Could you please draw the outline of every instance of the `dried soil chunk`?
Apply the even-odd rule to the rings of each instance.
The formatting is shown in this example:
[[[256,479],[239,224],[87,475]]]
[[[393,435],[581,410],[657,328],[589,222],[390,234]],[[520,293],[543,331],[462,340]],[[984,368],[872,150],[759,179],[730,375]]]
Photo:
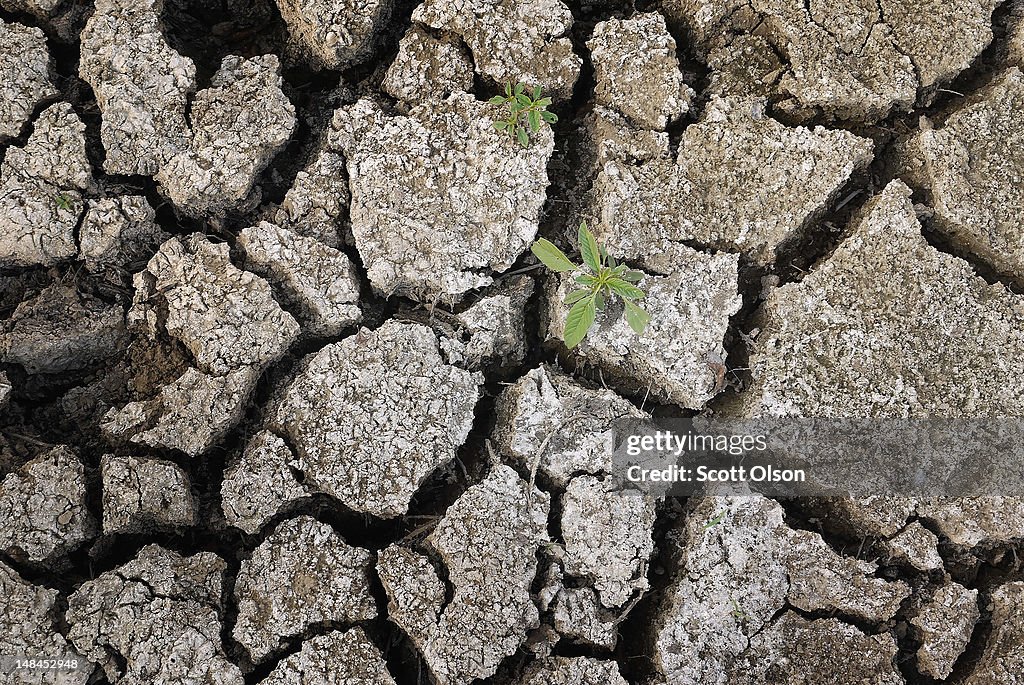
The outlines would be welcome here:
[[[276,0],[294,45],[314,68],[342,69],[369,57],[374,46],[374,42],[389,17],[393,4],[392,0]]]
[[[329,526],[307,516],[301,516],[280,524],[242,565],[235,586],[235,597],[239,611],[233,634],[234,638],[245,647],[255,662],[261,662],[284,647],[284,640],[301,636],[309,627],[328,622],[350,623],[375,618],[378,610],[370,593],[368,573],[373,557],[367,550],[347,545]]]
[[[971,638],[975,624],[980,619],[980,612],[977,605],[978,591],[967,589],[953,581],[937,590],[930,602],[923,607],[919,615],[911,620],[921,642],[921,646],[917,652],[918,667],[921,672],[938,680],[944,680],[951,674],[955,662],[963,652]]]
[[[436,625],[445,602],[445,587],[428,557],[394,543],[379,554],[377,571],[389,599],[388,618],[408,634],[414,636],[424,636],[430,634]]]
[[[144,196],[124,196],[89,201],[87,211],[80,230],[80,258],[85,261],[87,270],[96,271],[108,268],[130,269],[134,263],[149,258],[161,244],[171,237],[156,224],[154,211]]]
[[[534,290],[534,281],[527,276],[514,277],[490,295],[485,297],[454,317],[456,331],[461,337],[443,337],[440,342],[441,348],[448,362],[463,365],[474,371],[490,363],[503,367],[512,367],[522,363],[526,353],[525,324],[525,307]]]
[[[494,443],[504,456],[512,459],[525,469],[532,469],[537,463],[537,472],[552,480],[557,487],[564,489],[574,474],[583,472],[597,475],[610,472],[612,465],[606,446],[611,437],[612,423],[618,419],[641,419],[647,416],[626,400],[607,389],[594,389],[582,386],[569,376],[545,365],[529,372],[515,384],[506,388],[498,398],[496,409],[497,420],[493,436]]]
[[[544,660],[528,668],[527,672],[517,683],[521,685],[627,685],[627,681],[621,676],[617,663],[585,657],[566,657],[556,656]]]
[[[388,95],[412,104],[432,98],[439,99],[456,92],[471,92],[473,85],[473,64],[466,49],[458,42],[443,38],[436,38],[420,27],[413,25],[399,43],[398,54],[387,71],[381,87]]]
[[[666,28],[664,17],[657,13],[635,14],[628,20],[612,19],[597,24],[588,43],[595,72],[595,99],[597,103],[617,110],[642,128],[660,130],[689,110],[692,91],[685,85],[676,55],[676,42]]]
[[[574,54],[567,34],[573,23],[573,17],[568,7],[558,0],[425,0],[412,14],[413,21],[458,35],[472,52],[477,72],[499,84],[522,82],[530,86],[541,86],[546,95],[556,98],[568,98],[579,75],[582,60]]]
[[[803,646],[775,642],[788,634],[790,620],[784,618],[773,625],[775,615],[788,604],[808,612],[828,611],[880,624],[891,619],[911,590],[903,583],[874,578],[878,565],[839,556],[816,534],[787,527],[782,508],[774,501],[754,496],[706,498],[697,505],[687,520],[683,536],[678,540],[679,568],[656,623],[655,662],[668,683],[705,683],[763,682],[726,679],[726,673],[764,666],[777,659],[764,650],[806,659]],[[838,622],[822,624],[832,641],[848,645],[849,650],[875,640]],[[897,649],[887,635],[888,642],[872,647],[865,659],[874,659],[879,652],[889,660]],[[834,682],[854,684],[862,681],[848,677]],[[878,671],[879,677],[892,671],[892,664]],[[757,635],[770,635],[757,646]],[[828,681],[813,679],[798,682],[816,683]],[[903,682],[883,679],[876,682]]]
[[[1024,6],[1018,5],[1011,8],[1007,28],[1008,34],[1007,38],[1008,60],[1009,64],[1024,69]]]
[[[101,136],[106,155],[103,167],[107,173],[153,175],[175,155],[187,149],[189,137],[186,109],[188,99],[196,87],[196,70],[192,60],[179,54],[168,43],[163,34],[161,18],[164,8],[163,0],[97,0],[95,9],[82,34],[79,74],[94,90],[102,116]]]
[[[262,276],[281,290],[284,301],[296,307],[301,322],[308,333],[317,336],[335,336],[360,320],[358,275],[354,266],[346,255],[311,238],[305,237],[262,221],[259,225],[242,230],[236,245],[244,256],[246,268]]]
[[[999,270],[1024,279],[1024,155],[1020,152],[1024,147],[1024,76],[1019,69],[1013,68],[1005,72],[949,117],[940,129],[922,131],[909,143],[910,166],[921,165],[914,178],[924,185],[938,226],[962,248],[979,255]]]
[[[270,286],[260,277],[239,269],[230,262],[228,244],[211,244],[206,237],[197,233],[183,239],[173,238],[165,243],[149,262],[146,272],[136,278],[136,296],[131,318],[149,321],[156,318],[154,307],[166,306],[166,332],[181,341],[191,352],[199,369],[208,373],[222,375],[247,366],[262,367],[280,358],[298,335],[299,327],[291,316],[282,310],[274,299]]]
[[[173,382],[162,387],[153,399],[129,403],[123,408],[110,410],[104,418],[103,429],[108,436],[155,448],[178,450],[194,458],[207,451],[241,420],[258,378],[258,371],[253,367],[245,367],[219,377],[190,368]]]
[[[617,621],[601,608],[596,592],[591,587],[564,588],[559,591],[554,601],[552,617],[554,626],[560,635],[583,643],[610,650],[615,648],[617,637]]]
[[[154,459],[105,455],[101,462],[103,486],[103,530],[105,534],[150,532],[154,529],[173,529],[195,525],[196,511],[188,475],[179,467],[171,462]]]
[[[345,161],[342,155],[325,148],[297,175],[283,202],[274,214],[274,223],[280,227],[306,237],[313,238],[330,247],[336,248],[341,244],[340,235],[342,221],[349,204],[349,193],[346,177]]]
[[[228,660],[221,643],[221,613],[222,575],[227,565],[215,554],[207,552],[185,557],[156,545],[149,545],[141,550],[135,559],[84,584],[69,597],[67,619],[70,626],[68,637],[84,655],[103,666],[110,683],[129,685],[173,685],[181,683],[208,683],[212,685],[241,685],[245,682],[238,668]]]
[[[763,115],[763,101],[752,99],[713,99],[699,122],[685,128],[675,163],[665,157],[639,164],[616,161],[606,164],[594,184],[591,216],[600,219],[595,231],[601,241],[607,240],[611,252],[660,273],[672,272],[674,242],[691,241],[724,250],[744,252],[760,263],[772,263],[778,246],[800,237],[809,222],[821,214],[852,175],[872,160],[872,142],[845,131],[787,127]]]
[[[1021,609],[1024,604],[1024,583],[1017,582],[1004,584],[992,593],[990,606],[992,626],[992,631],[985,645],[985,651],[970,676],[964,681],[965,685],[1021,685],[1024,681],[1024,622]]]
[[[529,485],[507,466],[497,466],[483,482],[469,488],[449,509],[427,541],[445,563],[453,593],[436,622],[428,625],[429,612],[438,609],[437,574],[415,555],[389,551],[381,560],[391,568],[385,572],[392,603],[398,606],[417,607],[414,613],[403,614],[397,619],[419,649],[439,685],[463,685],[493,675],[504,658],[514,653],[525,642],[527,631],[539,625],[539,614],[529,592],[536,573],[538,546],[549,538],[546,531],[549,497]],[[417,575],[403,576],[404,568]]]
[[[955,544],[967,547],[973,547],[983,543],[996,544],[1008,544],[1024,537],[1024,501],[1021,497],[984,495],[979,497],[949,498],[932,498],[916,502],[917,514],[934,522],[940,533]]]
[[[904,685],[905,681],[895,666],[898,647],[890,634],[867,635],[857,628],[835,619],[808,620],[792,612],[788,612],[761,633],[751,638],[748,652],[743,660],[728,676],[729,680],[721,678],[703,681],[709,683],[786,683],[790,685],[819,685],[826,682],[835,685]]]
[[[53,625],[57,591],[33,585],[25,581],[12,569],[0,562],[0,594],[4,599],[0,615],[0,652],[9,658],[19,655],[38,658],[44,655],[48,658],[75,659],[79,660],[79,667],[71,671],[62,671],[46,677],[45,683],[55,685],[85,685],[95,667],[75,652]],[[12,679],[3,681],[10,685],[29,685],[40,682],[38,673],[26,671],[9,672]]]
[[[12,394],[12,386],[5,372],[0,371],[0,411],[6,410],[9,403],[11,392]]]
[[[751,358],[753,381],[746,410],[752,414],[828,416],[974,416],[1019,414],[1024,370],[1024,302],[1001,286],[986,284],[966,262],[934,249],[925,240],[909,199],[910,189],[896,181],[870,203],[850,235],[827,260],[799,282],[775,290],[762,307],[763,329]]]
[[[124,322],[124,312],[120,306],[110,306],[95,298],[78,293],[73,286],[58,282],[44,290],[35,298],[22,302],[9,319],[0,323],[0,357],[4,362],[22,365],[28,373],[61,373],[83,369],[116,355],[126,347],[128,340]]]
[[[191,216],[222,216],[229,211],[243,211],[256,207],[261,191],[253,186],[256,176],[287,143],[296,124],[295,109],[281,90],[280,64],[276,55],[264,55],[249,59],[233,56],[225,57],[209,88],[197,93],[191,107],[192,136],[188,148],[171,158],[155,176],[163,192],[178,209]]]
[[[293,501],[305,497],[308,493],[296,479],[294,472],[302,472],[302,465],[282,439],[267,431],[260,431],[246,446],[239,460],[226,469],[221,489],[222,508],[226,521],[250,534],[256,534],[262,526],[281,509]]]
[[[38,28],[0,20],[0,142],[17,137],[35,109],[41,102],[59,95],[49,76],[50,59],[44,32]]]
[[[374,332],[364,329],[340,342],[326,346],[306,362],[305,367],[288,388],[276,413],[276,430],[294,445],[303,462],[307,483],[335,497],[354,510],[388,518],[404,514],[419,485],[435,469],[451,461],[470,431],[482,376],[447,365],[441,358],[435,334],[425,326],[389,321]]]
[[[45,19],[55,12],[58,7],[64,0],[1,0],[0,7],[12,12],[23,12],[32,14],[41,19]]]
[[[0,267],[50,266],[75,257],[78,250],[73,233],[83,209],[82,193],[92,187],[92,172],[85,150],[85,126],[67,103],[57,103],[44,110],[35,121],[33,132],[24,147],[11,146],[6,149],[0,169],[0,224],[4,229],[0,236]]]
[[[936,535],[919,523],[915,521],[898,534],[884,543],[890,554],[897,560],[907,564],[920,571],[937,570],[943,568],[943,561],[938,551],[938,539]]]
[[[497,109],[462,92],[442,101],[428,101],[412,109],[408,116],[388,117],[374,102],[365,99],[336,113],[333,133],[346,155],[351,193],[351,222],[355,243],[374,287],[384,293],[431,299],[444,294],[455,300],[468,290],[490,284],[489,272],[507,270],[535,238],[547,183],[546,165],[554,144],[550,127],[542,127],[527,150],[491,127]]]
[[[652,532],[655,516],[654,502],[638,493],[617,492],[611,478],[604,481],[591,476],[581,476],[572,480],[566,490],[562,504],[561,530],[565,541],[565,568],[567,573],[590,580],[605,607],[620,607],[637,593],[645,592],[649,586],[647,579],[648,562],[654,547]]]
[[[386,664],[380,653],[361,629],[356,628],[345,631],[335,631],[305,641],[299,652],[281,661],[269,675],[261,681],[261,685],[333,685],[341,683],[348,685],[395,685],[395,681],[389,675]]]
[[[740,310],[742,302],[737,283],[738,256],[728,254],[708,255],[681,245],[674,245],[676,270],[669,276],[646,276],[637,286],[647,294],[641,303],[652,318],[643,333],[635,335],[622,314],[621,303],[615,301],[597,315],[596,324],[576,349],[587,360],[602,369],[604,377],[627,392],[645,394],[688,408],[701,409],[720,389],[714,365],[725,359],[724,340],[731,316]],[[548,339],[563,339],[568,308],[563,305],[567,293],[579,288],[571,277],[564,276],[556,282],[553,278],[547,294]]]
[[[71,449],[61,446],[26,463],[16,471],[8,474],[0,484],[0,551],[17,559],[40,563],[45,563],[74,550],[97,533],[96,521],[86,506],[86,485],[85,468]]]

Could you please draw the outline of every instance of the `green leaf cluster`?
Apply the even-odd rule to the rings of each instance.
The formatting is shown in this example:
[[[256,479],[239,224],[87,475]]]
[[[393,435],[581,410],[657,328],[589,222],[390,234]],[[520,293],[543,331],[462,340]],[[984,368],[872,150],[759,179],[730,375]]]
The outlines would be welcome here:
[[[578,237],[583,265],[576,265],[557,246],[545,239],[538,239],[531,248],[534,255],[548,268],[558,273],[576,272],[575,282],[581,287],[569,293],[565,299],[565,305],[570,307],[565,324],[564,341],[569,349],[576,347],[583,339],[595,322],[597,312],[604,310],[610,298],[617,295],[624,303],[624,316],[629,326],[638,334],[642,333],[650,320],[649,314],[636,303],[646,296],[635,284],[640,282],[644,276],[643,272],[629,270],[627,266],[618,264],[597,241],[584,222],[579,226]]]
[[[57,193],[53,199],[55,204],[60,210],[71,211],[74,209],[74,203],[73,199],[62,193]]]
[[[533,88],[532,95],[527,93],[527,87],[521,82],[514,86],[508,81],[505,88],[505,95],[495,96],[488,101],[491,105],[508,106],[508,117],[494,121],[493,125],[496,130],[506,133],[524,148],[528,148],[530,141],[530,133],[535,133],[540,130],[542,123],[553,124],[557,121],[557,116],[545,109],[553,102],[550,98],[543,97],[540,86]]]

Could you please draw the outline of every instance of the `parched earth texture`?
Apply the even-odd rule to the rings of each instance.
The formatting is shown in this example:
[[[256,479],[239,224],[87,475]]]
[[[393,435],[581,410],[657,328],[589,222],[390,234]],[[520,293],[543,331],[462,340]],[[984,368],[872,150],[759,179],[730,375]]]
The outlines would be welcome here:
[[[726,495],[669,499],[619,496],[603,442],[614,420],[655,416],[954,418],[1024,416],[1024,2],[1012,0],[251,0],[0,0],[0,684],[263,685],[546,685],[1024,685],[1024,502],[1010,497],[791,499]],[[641,270],[652,324],[638,337],[610,309],[576,350],[565,350],[563,296],[573,284],[539,268],[528,247],[542,236],[577,254],[575,227],[585,218],[612,255]],[[490,125],[503,111],[487,102],[509,82],[540,86],[560,119],[522,147]],[[45,674],[10,668],[13,655],[75,658],[78,668]]]

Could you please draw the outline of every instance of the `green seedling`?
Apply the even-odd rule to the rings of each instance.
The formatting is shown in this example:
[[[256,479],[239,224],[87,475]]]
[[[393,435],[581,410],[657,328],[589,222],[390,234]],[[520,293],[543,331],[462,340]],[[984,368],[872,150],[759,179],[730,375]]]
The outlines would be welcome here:
[[[54,196],[54,202],[59,209],[67,211],[72,211],[74,208],[73,199],[63,194],[58,194]]]
[[[543,98],[540,85],[532,89],[532,97],[526,93],[526,86],[520,82],[514,86],[508,81],[505,88],[505,95],[492,97],[488,102],[493,105],[506,105],[508,109],[508,117],[494,121],[493,125],[496,130],[506,133],[524,148],[528,148],[530,143],[530,134],[539,132],[543,122],[551,125],[557,122],[557,116],[545,109],[553,102],[550,98]]]
[[[724,519],[727,513],[726,511],[723,511],[715,517],[704,524],[704,530],[707,530],[721,523]]]
[[[631,270],[625,265],[618,264],[596,240],[584,221],[579,227],[578,235],[583,265],[575,265],[555,244],[541,238],[532,245],[531,251],[548,268],[558,273],[576,273],[575,282],[582,287],[569,293],[563,302],[570,308],[565,322],[564,341],[569,350],[576,347],[583,339],[595,322],[597,312],[604,310],[609,300],[615,295],[623,301],[625,321],[638,334],[642,333],[650,320],[649,314],[636,303],[646,296],[635,284],[644,279],[645,273]]]

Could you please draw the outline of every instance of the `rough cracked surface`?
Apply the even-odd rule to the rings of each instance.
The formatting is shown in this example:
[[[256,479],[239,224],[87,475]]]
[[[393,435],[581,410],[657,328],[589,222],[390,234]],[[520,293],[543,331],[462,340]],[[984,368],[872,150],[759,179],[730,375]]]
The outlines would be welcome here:
[[[78,659],[79,667],[67,672],[56,674],[48,681],[60,685],[84,685],[88,680],[94,666],[75,652],[55,626],[51,620],[58,591],[31,584],[19,576],[17,572],[0,562],[0,591],[5,599],[4,607],[0,614],[0,649],[6,655],[48,655],[52,658]],[[8,674],[11,680],[4,681],[16,685],[29,685],[35,673],[16,672]]]
[[[84,28],[81,40],[80,76],[93,88],[102,116],[102,138],[105,154],[104,168],[108,173],[153,175],[176,155],[188,148],[189,130],[186,115],[188,101],[196,87],[196,69],[192,60],[173,49],[164,37],[161,16],[164,10],[164,0],[97,0],[95,11]]]
[[[537,569],[536,548],[548,538],[546,527],[549,496],[529,486],[509,467],[499,466],[481,483],[471,487],[451,506],[425,543],[438,555],[447,568],[447,579],[453,589],[451,599],[438,615],[444,595],[438,592],[438,575],[428,562],[418,561],[418,555],[391,549],[381,559],[381,574],[392,605],[410,608],[392,616],[415,642],[439,685],[466,683],[493,675],[504,658],[514,653],[526,639],[526,630],[538,624],[538,611],[530,596],[530,587]]]
[[[452,335],[440,338],[440,346],[449,363],[462,365],[472,370],[479,369],[489,364],[512,366],[522,363],[527,350],[524,309],[535,288],[533,280],[524,276],[512,278],[498,286],[495,292],[481,299],[452,318]]]
[[[350,66],[372,54],[373,44],[390,14],[393,2],[389,0],[275,0],[297,50],[316,68],[340,69]]]
[[[160,245],[171,237],[159,227],[155,220],[155,211],[144,196],[122,196],[88,201],[87,209],[79,231],[79,257],[90,271],[120,268],[132,271],[137,263],[147,261]]]
[[[103,494],[103,530],[104,534],[123,533],[141,533],[156,529],[172,529],[192,526],[196,520],[196,509],[188,476],[181,468],[170,462],[154,459],[105,455],[101,462]]]
[[[896,181],[870,203],[848,239],[841,243],[832,256],[801,282],[775,290],[763,307],[764,326],[751,359],[754,383],[748,398],[747,412],[774,415],[865,416],[975,416],[981,414],[1019,412],[1021,357],[1012,351],[1023,342],[1024,304],[1003,286],[985,283],[966,262],[934,249],[924,240],[905,185]],[[868,350],[860,341],[873,340]]]
[[[0,20],[0,142],[18,136],[38,104],[58,94],[50,78],[50,57],[44,34],[40,29]]]
[[[953,581],[938,590],[930,602],[924,606],[918,616],[911,620],[911,624],[918,633],[922,643],[917,652],[918,669],[935,679],[941,680],[949,677],[957,659],[963,652],[971,637],[976,623],[980,617],[980,611],[977,605],[978,590],[969,590]]]
[[[992,593],[989,608],[992,613],[992,633],[987,641],[984,653],[976,669],[965,681],[966,685],[996,685],[1002,683],[1017,685],[1021,682],[1021,674],[1024,667],[1024,622],[1021,617],[1020,609],[1024,596],[1024,583],[1012,582],[999,587]]]
[[[92,170],[85,149],[85,126],[68,103],[57,103],[44,110],[34,121],[32,133],[23,147],[12,145],[6,148],[0,168],[0,224],[5,228],[0,235],[0,267],[50,266],[75,257],[77,252],[74,232],[83,208],[83,193],[93,186]]]
[[[287,193],[280,207],[275,211],[272,222],[281,228],[292,231],[299,235],[315,239],[327,246],[337,248],[341,243],[340,231],[343,217],[348,208],[349,196],[344,156],[324,147],[320,150],[310,163],[296,175],[295,181]]]
[[[627,685],[627,681],[623,679],[615,662],[601,660],[585,657],[565,657],[555,656],[537,663],[518,681],[516,685]]]
[[[790,677],[809,678],[827,665],[827,650],[815,647],[814,639],[831,641],[839,651],[860,654],[844,673],[837,665],[824,671],[837,674],[839,683],[902,683],[892,662],[897,646],[889,635],[869,636],[837,619],[808,622],[791,612],[778,616],[783,607],[792,606],[806,612],[826,611],[872,623],[882,623],[892,618],[911,591],[907,585],[874,577],[877,564],[838,555],[815,533],[790,529],[784,522],[782,508],[770,499],[742,496],[705,498],[691,511],[678,545],[679,567],[657,623],[654,645],[657,668],[669,683],[718,683],[747,682],[736,675],[746,673],[756,681],[782,667]],[[796,665],[815,666],[815,670],[803,671]],[[784,682],[817,682],[815,680],[788,680]]]
[[[584,386],[569,376],[547,366],[542,366],[528,372],[516,384],[506,388],[497,400],[496,411],[497,420],[492,439],[503,455],[525,469],[534,470],[563,489],[576,473],[600,474],[610,472],[612,466],[610,454],[605,448],[606,441],[610,440],[613,422],[619,419],[643,419],[646,414],[612,391]]]
[[[1000,0],[971,0],[912,2],[901,0],[802,3],[797,0],[670,0],[662,7],[670,19],[686,27],[697,51],[725,74],[749,60],[755,65],[753,72],[772,73],[769,79],[755,77],[747,82],[754,87],[768,85],[782,100],[779,107],[798,116],[822,115],[839,120],[876,121],[895,111],[908,111],[918,99],[919,90],[928,95],[966,69],[992,40],[991,17]],[[762,43],[750,58],[751,38]],[[765,60],[777,62],[777,66],[762,69]]]
[[[269,675],[261,681],[261,685],[332,685],[339,682],[348,685],[396,685],[388,672],[386,663],[377,649],[361,629],[355,628],[345,631],[335,631],[306,640],[299,652],[281,661]]]
[[[675,162],[666,156],[636,164],[616,160],[605,164],[591,191],[592,228],[600,241],[606,241],[612,253],[661,273],[670,272],[675,264],[673,252],[682,241],[730,251],[741,251],[761,263],[773,263],[777,247],[802,235],[808,223],[829,207],[833,198],[856,171],[866,166],[872,158],[872,142],[844,131],[787,127],[764,115],[764,101],[740,98],[723,100],[714,98],[698,123],[685,128]]]
[[[284,647],[284,640],[301,636],[311,626],[330,622],[351,623],[374,618],[378,610],[370,591],[368,572],[374,557],[366,550],[348,545],[331,527],[308,516],[300,516],[280,524],[242,565],[235,586],[235,597],[239,611],[233,632],[234,638],[248,651],[254,662],[261,662]]]
[[[482,376],[446,364],[440,356],[436,335],[424,326],[391,321],[375,331],[361,329],[356,335],[325,347],[306,362],[301,373],[286,390],[274,420],[275,427],[294,445],[303,463],[306,482],[335,497],[353,509],[386,518],[402,515],[422,481],[435,469],[451,461],[469,433]]]
[[[198,93],[192,101],[189,117],[192,130],[187,148],[171,157],[155,176],[164,194],[179,210],[191,216],[223,216],[227,211],[247,209],[258,202],[261,193],[254,185],[257,175],[287,142],[296,124],[295,109],[281,90],[280,64],[277,55],[264,55],[247,59],[235,56],[226,56],[208,88]]]
[[[266,222],[262,222],[256,226],[245,229],[238,236],[237,245],[244,258],[244,264],[247,269],[265,278],[277,288],[282,300],[294,308],[305,331],[314,336],[335,336],[360,321],[358,273],[346,255],[313,239],[299,235]]]
[[[541,86],[546,94],[559,99],[569,97],[579,74],[582,61],[574,52],[567,34],[572,26],[573,18],[569,8],[558,0],[529,0],[523,3],[512,0],[425,0],[413,13],[412,19],[433,28],[450,32],[460,37],[472,53],[477,72],[498,84],[523,82],[530,86]]]
[[[286,505],[307,495],[307,490],[296,479],[296,474],[303,471],[302,464],[283,440],[269,431],[261,431],[248,442],[238,460],[225,470],[221,491],[222,510],[227,522],[251,534],[257,533],[267,521]]]
[[[82,584],[68,599],[67,621],[71,625],[67,637],[81,653],[102,667],[111,683],[169,685],[186,682],[239,685],[244,682],[241,672],[226,656],[221,641],[221,614],[222,576],[227,564],[215,554],[206,552],[186,557],[155,544],[143,548],[133,560]]]
[[[637,285],[647,294],[642,303],[652,320],[641,335],[634,334],[621,314],[621,304],[611,306],[599,314],[594,327],[576,350],[586,360],[600,367],[608,380],[613,380],[630,392],[649,392],[651,396],[692,409],[700,409],[719,392],[715,368],[724,357],[723,341],[731,316],[739,310],[742,303],[737,290],[738,257],[726,254],[709,255],[676,244],[672,261],[676,270],[667,276],[648,275]],[[568,310],[563,303],[566,295],[578,287],[570,277],[551,281],[547,290],[548,339],[563,339]]]
[[[1024,217],[1024,156],[1020,152],[1024,142],[1024,76],[1018,68],[1011,68],[975,96],[972,102],[955,111],[940,127],[921,131],[909,144],[907,166],[915,167],[914,179],[924,187],[939,227],[963,249],[978,255],[998,270],[1018,277],[1024,277],[1024,232],[1021,228]]]
[[[648,560],[653,550],[652,528],[655,520],[654,502],[639,494],[618,491],[612,479],[601,480],[591,476],[578,476],[568,485],[562,500],[561,530],[565,543],[565,570],[572,575],[587,578],[598,593],[604,607],[621,607],[636,594],[644,592],[649,586],[647,578]]]
[[[97,533],[96,519],[86,506],[86,480],[85,467],[69,447],[60,446],[26,463],[0,481],[0,551],[18,560],[45,563],[73,551]]]
[[[613,19],[597,24],[588,43],[595,72],[595,99],[598,104],[616,109],[641,128],[661,130],[688,111],[692,92],[683,80],[676,55],[676,42],[668,31],[663,16],[657,13],[638,14],[627,20]]]
[[[389,117],[372,101],[364,100],[335,114],[335,134],[346,156],[352,201],[350,211],[353,236],[372,286],[385,294],[399,294],[430,301],[442,295],[456,300],[468,290],[490,284],[490,272],[507,270],[536,236],[539,214],[545,199],[546,165],[555,143],[549,127],[541,128],[529,149],[523,149],[491,126],[497,108],[466,94],[455,94],[444,100],[424,102],[404,116]]]
[[[455,92],[471,92],[473,84],[473,63],[467,51],[459,42],[435,37],[423,29],[413,25],[399,43],[398,53],[387,72],[381,86],[385,92],[395,98],[413,104],[432,98],[441,99]]]
[[[79,293],[71,286],[56,283],[42,291],[36,298],[24,301],[17,307],[10,318],[0,323],[0,358],[7,363],[20,365],[30,374],[69,372],[83,369],[116,355],[125,348],[127,341],[123,310],[118,306],[110,306],[97,298]]]

